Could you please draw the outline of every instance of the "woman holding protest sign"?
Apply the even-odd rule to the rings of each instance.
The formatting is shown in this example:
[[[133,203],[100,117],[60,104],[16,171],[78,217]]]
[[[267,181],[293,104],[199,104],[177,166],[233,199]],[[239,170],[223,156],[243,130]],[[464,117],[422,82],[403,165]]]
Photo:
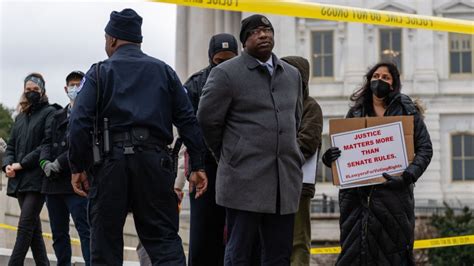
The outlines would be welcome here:
[[[352,106],[345,118],[363,117],[414,116],[414,140],[415,156],[413,160],[400,176],[393,176],[383,172],[386,182],[382,184],[355,188],[341,189],[339,193],[340,215],[340,239],[342,250],[338,258],[337,265],[414,265],[413,251],[415,219],[413,190],[414,184],[426,169],[430,162],[432,155],[432,146],[429,133],[423,120],[423,108],[407,96],[401,93],[401,85],[399,72],[395,64],[389,63],[378,63],[368,71],[364,78],[364,85],[351,95]],[[342,151],[337,147],[331,147],[324,154],[322,160],[326,166],[331,167],[332,162],[338,159]]]

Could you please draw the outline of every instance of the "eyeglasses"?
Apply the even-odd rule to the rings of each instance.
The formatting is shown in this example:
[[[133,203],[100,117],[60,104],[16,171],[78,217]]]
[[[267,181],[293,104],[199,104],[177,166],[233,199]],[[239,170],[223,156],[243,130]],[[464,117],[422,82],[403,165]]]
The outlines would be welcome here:
[[[260,35],[263,31],[263,33],[268,34],[273,33],[273,29],[269,27],[264,27],[266,28],[257,28],[249,31],[250,35]]]

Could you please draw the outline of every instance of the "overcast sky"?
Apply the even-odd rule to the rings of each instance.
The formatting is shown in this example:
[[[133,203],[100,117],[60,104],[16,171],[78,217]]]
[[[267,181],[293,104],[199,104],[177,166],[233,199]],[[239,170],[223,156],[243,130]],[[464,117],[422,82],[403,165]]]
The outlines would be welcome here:
[[[80,70],[86,72],[93,63],[107,58],[104,48],[104,28],[109,19],[110,12],[114,10],[118,11],[128,7],[135,9],[143,18],[142,35],[144,36],[142,47],[143,51],[166,62],[174,68],[175,46],[176,11],[175,5],[134,1],[104,1],[100,2],[82,1],[12,1],[0,0],[0,103],[12,108],[16,106],[23,88],[23,80],[26,75],[32,72],[39,72],[45,77],[47,93],[51,103],[67,104],[68,99],[63,89],[66,75],[73,70]]]

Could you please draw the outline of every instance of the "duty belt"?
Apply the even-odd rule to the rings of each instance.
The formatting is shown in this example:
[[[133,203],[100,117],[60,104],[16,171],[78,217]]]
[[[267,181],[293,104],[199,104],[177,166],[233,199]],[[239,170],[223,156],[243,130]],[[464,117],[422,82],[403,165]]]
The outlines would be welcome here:
[[[167,144],[166,142],[160,139],[149,134],[149,131],[146,129],[133,129],[129,132],[116,132],[111,134],[111,142],[115,144],[118,143],[123,143],[124,154],[134,154],[134,148],[136,147],[140,149],[148,147],[158,147],[164,150],[164,151],[168,151]]]

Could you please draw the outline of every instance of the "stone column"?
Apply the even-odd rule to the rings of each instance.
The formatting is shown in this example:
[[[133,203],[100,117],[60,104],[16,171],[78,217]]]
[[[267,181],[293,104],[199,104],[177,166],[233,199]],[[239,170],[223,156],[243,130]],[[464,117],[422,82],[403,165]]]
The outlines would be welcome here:
[[[190,7],[178,6],[177,9],[177,18],[176,25],[177,23],[176,32],[176,39],[175,62],[175,69],[178,75],[182,82],[184,82],[184,80],[188,75],[188,33],[187,20]]]
[[[359,23],[348,23],[346,32],[347,36],[346,40],[350,40],[350,51],[349,49],[348,42],[345,42],[344,48],[344,53],[347,55],[343,63],[345,70],[344,84],[343,95],[347,96],[353,93],[356,88],[362,83],[362,79],[366,69],[366,55],[367,53],[366,48],[364,45],[364,25]]]
[[[210,37],[214,34],[215,27],[214,10],[209,9],[191,8],[189,14],[187,22],[188,34],[188,44],[187,57],[188,63],[187,76],[192,74],[208,65],[208,54],[207,54]]]
[[[439,80],[435,66],[435,58],[434,43],[436,35],[435,31],[423,30],[417,30],[415,38],[416,47],[414,56],[415,58],[415,69],[413,75],[413,94],[435,94],[439,93]],[[433,11],[433,5],[432,0],[427,0],[422,3],[417,2],[418,4],[417,8],[418,14],[431,16]]]

